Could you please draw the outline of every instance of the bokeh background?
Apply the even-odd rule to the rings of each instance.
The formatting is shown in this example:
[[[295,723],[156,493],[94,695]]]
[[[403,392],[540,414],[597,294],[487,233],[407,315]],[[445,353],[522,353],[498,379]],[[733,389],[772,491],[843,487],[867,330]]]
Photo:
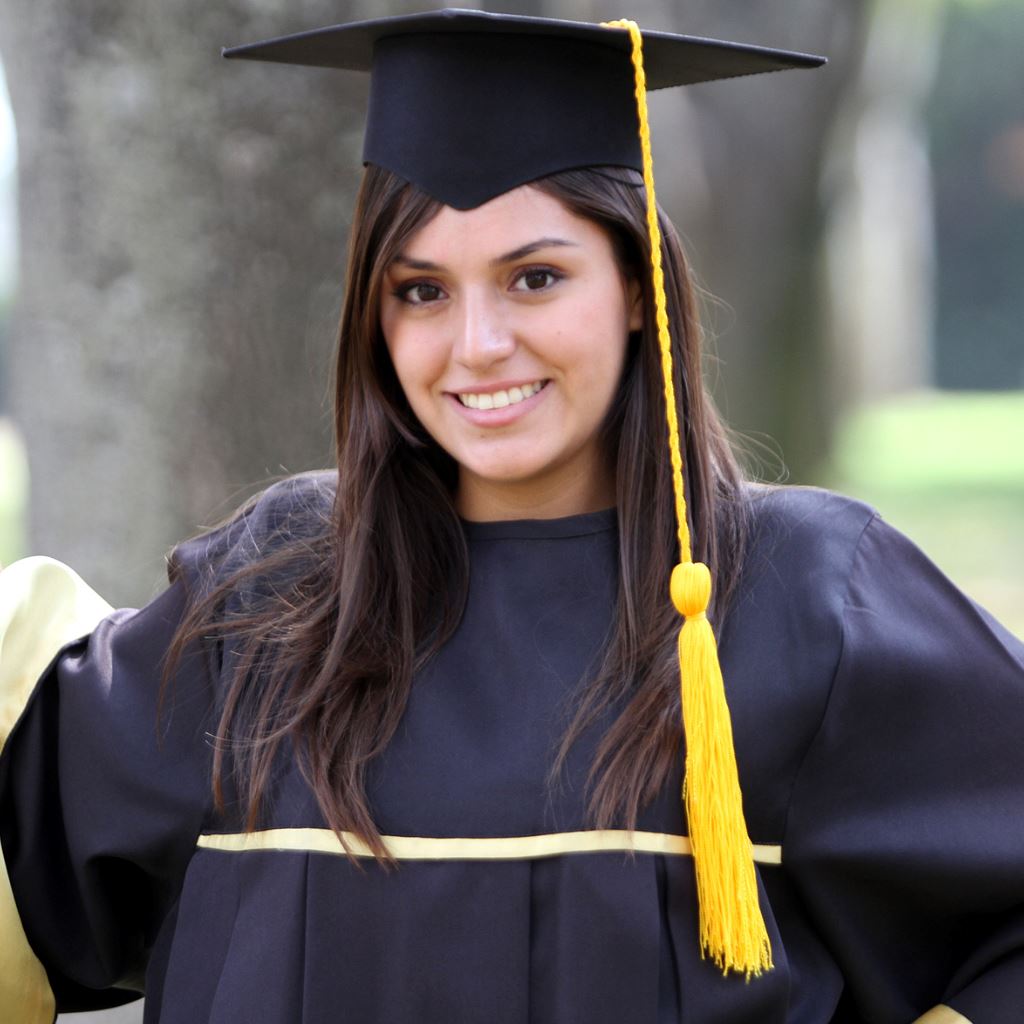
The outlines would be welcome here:
[[[306,0],[4,0],[0,17],[0,316],[0,561],[37,551],[67,560],[115,604],[144,602],[162,586],[164,551],[280,474],[330,464],[329,369],[360,150],[366,83],[358,74],[221,62],[218,47],[352,19],[421,10],[425,3]],[[828,54],[828,68],[705,85],[651,97],[659,198],[680,226],[701,282],[709,338],[708,379],[755,477],[837,488],[868,500],[917,542],[960,586],[1024,636],[1024,4],[1017,0],[632,0],[627,9],[604,0],[486,3],[489,10],[591,20],[631,16],[645,26]],[[79,1020],[140,1020],[138,1006]]]

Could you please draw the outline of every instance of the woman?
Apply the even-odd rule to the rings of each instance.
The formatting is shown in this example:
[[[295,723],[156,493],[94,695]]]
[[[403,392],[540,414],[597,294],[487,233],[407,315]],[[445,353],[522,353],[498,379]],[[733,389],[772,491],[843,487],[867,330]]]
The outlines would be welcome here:
[[[700,333],[682,250],[668,221],[650,222],[654,185],[644,146],[643,67],[654,84],[816,63],[815,59],[718,43],[589,26],[451,12],[334,28],[232,52],[243,57],[374,68],[364,178],[354,221],[337,369],[337,472],[294,477],[271,488],[221,527],[175,550],[169,591],[138,613],[104,613],[65,573],[9,571],[44,589],[18,606],[2,658],[16,726],[0,758],[0,839],[24,935],[4,996],[24,1021],[49,1020],[53,1010],[113,1005],[145,990],[149,1021],[771,1021],[1010,1021],[1021,1003],[1024,885],[1020,772],[1024,650],[866,505],[813,488],[763,489],[744,484],[700,381]],[[75,611],[62,651],[48,666],[29,613],[42,602],[55,619],[64,596]],[[690,554],[714,570],[712,604],[733,724],[714,698],[719,666]],[[683,805],[680,674],[686,723],[686,801]],[[495,97],[515,97],[506,117],[494,126]],[[35,659],[10,655],[27,634]],[[746,817],[737,821],[736,761]]]

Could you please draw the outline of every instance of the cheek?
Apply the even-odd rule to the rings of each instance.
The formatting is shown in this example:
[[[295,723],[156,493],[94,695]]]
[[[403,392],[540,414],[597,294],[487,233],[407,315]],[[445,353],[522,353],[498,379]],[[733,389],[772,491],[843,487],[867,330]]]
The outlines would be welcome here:
[[[418,337],[417,332],[398,330],[385,335],[387,349],[397,377],[411,404],[415,406],[417,397],[430,387],[438,377],[443,361],[439,357],[436,346],[431,345],[428,338]]]
[[[571,347],[573,361],[579,375],[593,390],[594,397],[605,396],[614,391],[618,385],[628,348],[628,328],[625,305],[603,297],[603,301],[599,299],[579,306],[565,327],[563,339],[567,347]]]

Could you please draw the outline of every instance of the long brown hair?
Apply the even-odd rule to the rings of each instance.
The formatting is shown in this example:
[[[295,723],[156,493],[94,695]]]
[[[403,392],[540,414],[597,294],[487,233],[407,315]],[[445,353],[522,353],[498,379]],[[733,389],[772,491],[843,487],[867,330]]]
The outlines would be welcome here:
[[[384,345],[378,314],[384,272],[411,236],[441,208],[439,203],[389,172],[367,166],[355,211],[337,353],[335,411],[338,482],[332,511],[299,537],[288,535],[196,597],[170,649],[172,667],[190,644],[219,636],[233,653],[214,743],[213,786],[216,807],[222,810],[228,780],[246,812],[245,828],[257,828],[277,759],[293,750],[329,827],[361,838],[381,863],[394,864],[372,819],[365,792],[366,765],[387,747],[406,706],[414,674],[435,654],[459,624],[468,590],[469,551],[453,500],[458,467],[421,427],[404,397]],[[668,576],[678,557],[660,365],[656,341],[642,178],[632,170],[587,167],[552,175],[532,185],[607,230],[623,273],[644,283],[645,326],[631,337],[624,373],[601,435],[615,472],[619,530],[619,576],[616,619],[596,674],[581,690],[577,710],[559,746],[548,779],[554,783],[576,738],[610,704],[624,699],[624,708],[602,740],[588,777],[588,813],[595,827],[634,828],[639,812],[664,784],[680,755],[681,730],[675,637],[680,623],[668,597]],[[725,431],[706,394],[701,375],[701,331],[690,271],[673,225],[662,215],[663,255],[694,557],[711,565],[716,585],[712,615],[719,627],[739,575],[747,528],[741,475]]]

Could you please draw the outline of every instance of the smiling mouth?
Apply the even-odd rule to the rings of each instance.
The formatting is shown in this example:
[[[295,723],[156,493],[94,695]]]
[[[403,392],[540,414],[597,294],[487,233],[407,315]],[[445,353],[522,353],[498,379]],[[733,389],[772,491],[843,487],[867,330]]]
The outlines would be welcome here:
[[[549,383],[548,378],[527,384],[493,392],[475,393],[457,393],[456,396],[462,405],[468,408],[482,410],[499,409],[518,404],[533,396]]]

